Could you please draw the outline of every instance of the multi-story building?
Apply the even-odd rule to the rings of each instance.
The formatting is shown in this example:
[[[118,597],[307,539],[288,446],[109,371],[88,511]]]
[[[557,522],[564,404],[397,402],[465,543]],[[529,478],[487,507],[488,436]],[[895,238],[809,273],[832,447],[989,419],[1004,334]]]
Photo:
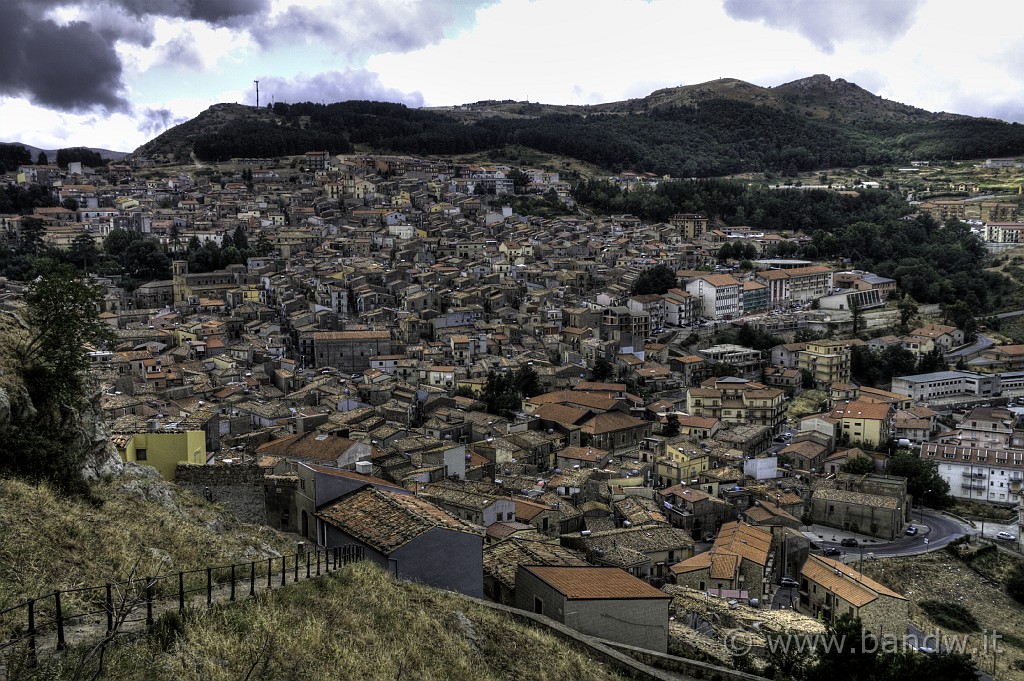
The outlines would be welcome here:
[[[893,377],[891,386],[892,392],[908,396],[916,402],[929,402],[943,399],[965,397],[989,397],[998,396],[1001,392],[1001,378],[999,374],[985,374],[963,371],[941,371],[923,374]]]
[[[701,238],[707,229],[708,221],[707,217],[697,214],[675,214],[670,219],[670,224],[679,228],[680,236],[685,239],[692,241]]]
[[[984,237],[985,241],[997,243],[1024,243],[1024,222],[986,222],[984,226]]]
[[[851,350],[849,344],[845,341],[825,339],[809,342],[805,348],[797,353],[797,368],[809,372],[813,377],[816,389],[826,389],[834,382],[846,383],[850,381],[851,373]]]
[[[692,388],[687,391],[687,411],[690,415],[718,419],[725,423],[738,424],[763,425],[775,432],[785,420],[786,404],[783,390],[768,387],[760,383],[740,378],[711,378],[703,382],[700,387]]]
[[[769,287],[769,301],[771,306],[781,306],[796,302],[807,302],[821,297],[830,294],[833,288],[833,270],[823,266],[811,266],[790,269],[761,271],[754,276]]]
[[[665,319],[668,324],[674,326],[687,326],[693,323],[699,302],[685,290],[674,288],[663,294],[665,305]]]
[[[740,282],[730,275],[706,275],[695,278],[686,284],[686,291],[692,296],[698,300],[698,307],[702,316],[711,319],[731,319],[738,316],[741,312],[740,297]]]
[[[957,445],[925,442],[921,447],[920,458],[936,463],[938,473],[949,485],[949,493],[956,498],[1015,506],[1021,503],[1021,486],[1024,479],[1024,449],[1019,447],[1013,449],[995,448],[981,448]]]
[[[848,401],[836,404],[829,415],[830,418],[838,420],[840,436],[846,436],[849,442],[868,448],[881,446],[891,437],[895,410],[893,404],[861,401]]]

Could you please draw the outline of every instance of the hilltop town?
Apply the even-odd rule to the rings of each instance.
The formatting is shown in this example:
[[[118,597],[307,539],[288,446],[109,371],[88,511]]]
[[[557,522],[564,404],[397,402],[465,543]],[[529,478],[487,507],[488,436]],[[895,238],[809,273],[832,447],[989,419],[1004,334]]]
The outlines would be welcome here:
[[[111,344],[87,348],[109,437],[121,460],[154,467],[165,480],[222,505],[242,520],[290,533],[306,546],[354,546],[398,577],[528,610],[600,639],[735,665],[721,641],[720,621],[770,621],[777,631],[815,630],[847,613],[876,634],[906,631],[916,607],[909,596],[864,567],[875,558],[924,555],[963,539],[1015,553],[1024,461],[1024,423],[1013,399],[1024,395],[1024,345],[998,344],[978,330],[975,318],[902,297],[901,283],[837,258],[807,258],[811,233],[730,225],[695,211],[655,222],[628,214],[599,215],[576,203],[573,178],[555,170],[388,155],[313,151],[291,158],[237,158],[226,164],[166,167],[139,155],[95,169],[82,165],[25,164],[6,176],[10,185],[43,187],[59,204],[0,216],[9,249],[50,249],[83,257],[82,268],[105,291],[99,316],[114,333]],[[978,239],[1000,253],[1024,231],[1017,201],[926,200],[912,209],[941,221],[978,219]],[[970,503],[1003,519],[980,530],[929,508]],[[627,172],[600,179],[621,191],[648,192],[669,178]],[[3,309],[20,313],[29,281],[3,280]],[[116,247],[130,265],[120,272],[96,267]],[[883,359],[895,372],[870,383],[856,378]],[[872,188],[821,186],[851,198]]]

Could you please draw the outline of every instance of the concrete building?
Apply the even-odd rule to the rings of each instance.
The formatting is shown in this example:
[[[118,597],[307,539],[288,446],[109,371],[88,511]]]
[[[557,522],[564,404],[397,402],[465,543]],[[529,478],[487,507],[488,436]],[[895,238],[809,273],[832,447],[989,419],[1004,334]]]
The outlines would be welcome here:
[[[370,367],[370,358],[382,355],[392,354],[392,343],[389,331],[324,331],[311,333],[312,349],[312,365],[318,368],[333,367],[344,373],[360,373]]]
[[[699,301],[698,306],[701,316],[710,319],[731,319],[737,317],[741,312],[740,282],[731,276],[726,274],[712,275],[708,274],[696,278],[686,284],[686,291]]]
[[[964,371],[950,370],[913,375],[893,377],[891,391],[903,395],[919,403],[951,398],[970,397],[993,397],[1001,395],[1000,374],[984,374]]]
[[[809,342],[805,348],[797,353],[797,368],[810,373],[817,389],[826,389],[834,382],[846,383],[850,381],[851,373],[851,349],[849,343],[844,341],[823,339]]]
[[[1024,479],[1024,449],[989,449],[937,443],[924,443],[921,448],[920,458],[936,463],[938,473],[950,486],[949,494],[957,498],[1013,506],[1021,503],[1021,486]]]
[[[585,634],[663,653],[667,652],[668,634],[668,610],[672,597],[619,568],[601,567],[543,566],[520,565],[516,579],[515,595],[517,607],[549,618]]]

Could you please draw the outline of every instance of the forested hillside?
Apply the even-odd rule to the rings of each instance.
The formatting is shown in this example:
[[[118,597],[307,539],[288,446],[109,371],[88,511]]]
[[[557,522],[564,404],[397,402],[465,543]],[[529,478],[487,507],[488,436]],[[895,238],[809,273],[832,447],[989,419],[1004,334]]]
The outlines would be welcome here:
[[[326,104],[278,102],[264,109],[234,105],[217,105],[195,119],[170,130],[135,152],[146,155],[195,153],[203,161],[223,161],[233,157],[268,157],[325,149],[334,153],[350,151],[352,144],[367,145],[378,151],[426,155],[451,155],[496,150],[518,145],[591,163],[610,171],[635,170],[679,177],[706,177],[748,172],[794,173],[816,169],[906,162],[910,159],[976,158],[1024,153],[1024,126],[995,120],[932,113],[879,98],[848,82],[817,76],[774,88],[762,88],[738,81],[720,81],[702,86],[657,92],[644,99],[586,107],[506,102],[482,102],[446,110],[410,109],[400,104],[360,101]]]

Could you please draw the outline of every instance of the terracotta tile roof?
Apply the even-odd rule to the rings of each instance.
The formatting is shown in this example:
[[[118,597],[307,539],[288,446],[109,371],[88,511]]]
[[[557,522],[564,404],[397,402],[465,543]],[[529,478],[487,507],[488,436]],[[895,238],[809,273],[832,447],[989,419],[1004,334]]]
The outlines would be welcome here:
[[[535,410],[534,414],[545,420],[567,425],[575,425],[591,413],[589,410],[572,407],[560,404],[545,404]]]
[[[736,574],[736,570],[739,563],[739,556],[735,554],[723,553],[711,553],[710,577],[713,579],[733,579]]]
[[[619,568],[598,567],[530,566],[522,566],[524,570],[533,574],[570,600],[625,599],[672,599],[669,595],[659,590]]]
[[[426,500],[412,495],[366,487],[342,498],[319,511],[316,516],[383,554],[388,554],[434,528],[439,528],[471,534],[482,535],[482,529],[470,523],[453,516]]]
[[[645,421],[620,412],[606,412],[608,413],[598,414],[584,424],[581,428],[582,432],[594,435],[628,429],[647,425]]]
[[[852,568],[838,561],[815,555],[810,555],[801,572],[802,576],[826,589],[845,601],[855,606],[860,607],[877,599],[880,594],[902,600],[906,598],[883,585],[863,575]]]
[[[299,435],[292,435],[265,443],[257,448],[256,453],[260,455],[271,455],[323,461],[335,461],[357,443],[351,439],[330,435],[324,435],[314,431]]]

